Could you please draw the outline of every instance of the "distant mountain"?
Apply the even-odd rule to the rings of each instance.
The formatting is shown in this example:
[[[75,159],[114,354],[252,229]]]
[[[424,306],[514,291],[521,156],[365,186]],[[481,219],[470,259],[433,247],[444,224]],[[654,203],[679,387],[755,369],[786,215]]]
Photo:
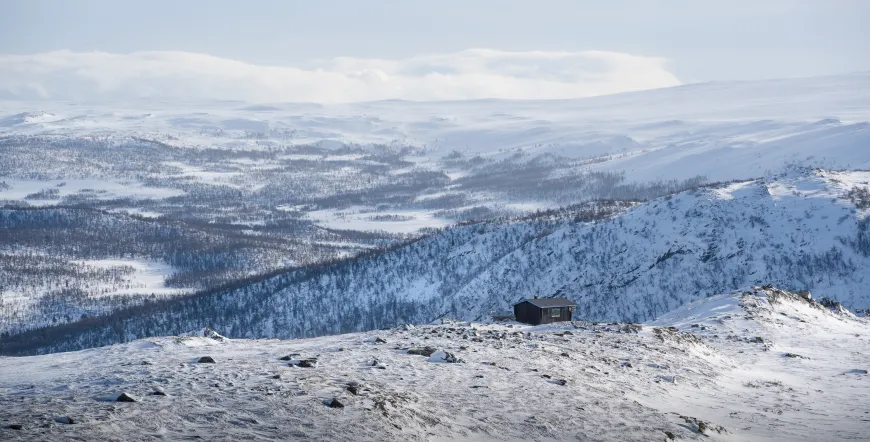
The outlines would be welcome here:
[[[375,329],[408,322],[423,323],[438,318],[480,319],[509,309],[513,303],[527,296],[565,296],[577,301],[576,319],[644,322],[685,303],[750,284],[770,283],[793,290],[809,289],[854,308],[870,308],[870,293],[865,290],[870,271],[870,173],[796,169],[772,178],[735,182],[695,189],[623,209],[618,205],[589,205],[520,221],[482,223],[449,229],[398,248],[331,265],[315,266],[225,290],[150,304],[109,316],[9,337],[2,342],[5,353],[68,350],[131,340],[147,336],[170,335],[208,326],[229,337],[304,337]]]
[[[851,74],[789,79],[737,82],[712,82],[571,100],[487,100],[420,102],[395,100],[331,105],[296,103],[179,102],[173,103],[145,101],[114,106],[94,104],[71,106],[67,103],[0,101],[0,117],[18,121],[23,110],[54,113],[65,118],[29,119],[34,123],[0,129],[22,134],[113,137],[124,136],[144,137],[181,147],[239,149],[308,144],[337,147],[347,145],[377,145],[407,150],[435,161],[457,150],[470,158],[479,155],[488,159],[512,158],[519,155],[531,160],[545,154],[577,160],[589,160],[577,166],[585,171],[623,171],[635,182],[705,176],[715,181],[755,178],[780,169],[784,162],[835,169],[870,168],[870,125],[870,71]],[[431,162],[418,167],[433,167]]]

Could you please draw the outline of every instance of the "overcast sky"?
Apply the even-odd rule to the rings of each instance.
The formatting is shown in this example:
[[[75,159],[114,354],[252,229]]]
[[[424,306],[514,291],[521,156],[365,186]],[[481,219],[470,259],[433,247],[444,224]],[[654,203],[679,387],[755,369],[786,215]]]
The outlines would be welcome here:
[[[155,84],[152,70],[173,72],[180,62],[188,76],[196,76],[203,63],[217,69],[238,61],[232,81],[253,75],[263,96],[275,88],[286,89],[285,81],[310,87],[331,84],[352,89],[348,81],[359,82],[357,92],[332,96],[292,93],[281,95],[281,99],[333,101],[386,98],[474,98],[482,94],[509,97],[581,96],[701,81],[809,76],[870,70],[870,1],[860,0],[608,0],[436,0],[198,1],[24,0],[4,2],[0,25],[0,64],[0,88],[13,96],[29,93],[58,97],[60,85],[80,85],[82,71],[109,70],[107,75],[86,74],[103,91],[117,91],[128,83],[153,82],[135,92],[141,95],[171,84],[186,87],[165,77]],[[507,81],[490,90],[474,92],[492,76],[505,77],[499,70],[507,57]],[[230,79],[212,78],[202,93],[228,93]],[[125,66],[140,66],[147,50],[151,71]],[[428,95],[415,87],[448,88]],[[231,97],[262,99],[247,92]],[[314,77],[318,69],[335,78]],[[540,77],[546,82],[534,85],[527,82]],[[373,80],[379,82],[375,92],[368,92]],[[471,60],[483,53],[483,63]],[[441,75],[436,83],[429,73]],[[105,53],[95,60],[93,51]],[[262,82],[274,82],[269,90]],[[522,86],[525,92],[509,91]],[[58,60],[58,50],[67,50]]]

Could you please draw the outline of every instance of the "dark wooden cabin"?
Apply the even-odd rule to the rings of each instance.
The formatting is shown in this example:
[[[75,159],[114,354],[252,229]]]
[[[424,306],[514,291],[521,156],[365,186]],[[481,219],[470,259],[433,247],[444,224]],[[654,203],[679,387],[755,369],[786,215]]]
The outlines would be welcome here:
[[[514,313],[517,321],[529,324],[535,325],[567,321],[571,321],[575,303],[565,298],[535,298],[524,300],[514,306]]]

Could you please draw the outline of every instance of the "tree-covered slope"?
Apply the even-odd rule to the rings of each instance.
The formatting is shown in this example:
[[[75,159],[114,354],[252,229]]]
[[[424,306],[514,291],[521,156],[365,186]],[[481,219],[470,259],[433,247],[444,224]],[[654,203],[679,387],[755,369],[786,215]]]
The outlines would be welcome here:
[[[634,206],[622,213],[613,205],[586,206],[563,214],[510,222],[476,224],[450,229],[394,249],[335,264],[313,267],[218,291],[146,305],[106,317],[5,338],[3,353],[58,351],[120,342],[148,336],[169,335],[208,326],[230,337],[302,337],[380,328],[406,322],[427,322],[442,316],[476,319],[507,310],[522,297],[561,295],[578,302],[576,319],[645,321],[693,300],[750,284],[772,283],[788,289],[808,289],[840,301],[850,308],[870,308],[870,294],[863,289],[870,272],[870,222],[867,217],[870,173],[802,170],[775,177],[696,189]]]

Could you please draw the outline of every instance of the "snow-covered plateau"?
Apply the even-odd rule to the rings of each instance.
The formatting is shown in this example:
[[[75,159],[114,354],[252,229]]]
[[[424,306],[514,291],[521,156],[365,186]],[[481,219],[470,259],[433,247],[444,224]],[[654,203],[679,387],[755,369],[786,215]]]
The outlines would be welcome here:
[[[229,340],[210,330],[176,337],[152,338],[90,350],[37,356],[0,358],[0,438],[7,440],[236,440],[441,441],[445,440],[626,441],[707,440],[740,441],[866,441],[870,424],[870,322],[833,303],[815,301],[812,295],[790,293],[770,287],[750,287],[693,302],[646,324],[574,322],[537,326],[443,320],[431,325],[404,326],[372,332],[293,340]]]

